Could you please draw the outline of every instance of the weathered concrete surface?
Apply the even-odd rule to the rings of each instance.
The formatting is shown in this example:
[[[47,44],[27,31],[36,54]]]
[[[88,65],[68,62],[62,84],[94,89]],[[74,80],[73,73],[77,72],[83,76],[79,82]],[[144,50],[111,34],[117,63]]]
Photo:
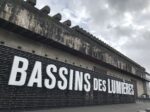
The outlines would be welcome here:
[[[22,111],[25,112],[138,112],[140,110],[144,110],[150,107],[150,103],[137,103],[135,104],[127,104],[111,105],[99,106],[85,107],[71,108],[67,108],[53,109],[47,110],[31,111]]]
[[[39,35],[48,40],[52,40],[62,45],[79,52],[80,53],[88,56],[97,60],[97,63],[103,62],[114,67],[132,74],[137,76],[141,78],[145,78],[145,69],[125,56],[115,50],[106,44],[96,38],[82,29],[78,27],[70,28],[68,26],[61,23],[57,21],[45,14],[41,11],[21,0],[0,0],[0,19],[3,20],[7,21],[14,24],[15,25],[25,29],[28,31],[33,32]],[[12,27],[12,31],[17,27]],[[10,27],[8,22],[8,27]]]

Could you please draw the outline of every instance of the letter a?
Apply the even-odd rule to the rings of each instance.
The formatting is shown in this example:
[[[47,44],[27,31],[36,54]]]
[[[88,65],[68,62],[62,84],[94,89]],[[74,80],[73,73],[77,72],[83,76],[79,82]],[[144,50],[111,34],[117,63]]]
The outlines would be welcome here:
[[[33,87],[34,83],[38,85],[36,86],[40,88],[42,87],[42,63],[38,61],[36,61],[32,72],[31,75],[30,79],[28,83],[28,84],[29,87]]]

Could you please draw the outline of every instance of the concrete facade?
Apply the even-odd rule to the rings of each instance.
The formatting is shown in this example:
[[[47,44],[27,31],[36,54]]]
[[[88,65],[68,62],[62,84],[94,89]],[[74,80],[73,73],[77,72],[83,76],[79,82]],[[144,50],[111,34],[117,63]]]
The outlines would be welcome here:
[[[62,62],[64,62],[73,65],[83,68],[98,72],[99,72],[94,69],[95,67],[100,68],[100,69],[105,71],[107,75],[108,75],[121,79],[125,80],[130,81],[133,79],[136,80],[137,84],[137,93],[138,97],[140,97],[143,93],[144,95],[144,81],[141,80],[133,77],[133,76],[128,75],[124,73],[121,73],[115,70],[107,68],[107,67],[101,65],[85,59],[74,55],[68,52],[63,51],[63,50],[52,47],[53,46],[45,45],[45,44],[38,41],[33,40],[26,37],[21,36],[12,32],[10,32],[4,29],[0,29],[0,42],[3,43],[4,43],[4,45],[12,48],[17,49],[31,53],[36,54],[40,56],[46,57],[51,59],[58,60]]]
[[[147,85],[149,83],[150,79],[147,78],[146,75],[147,74],[145,68],[141,66],[127,57],[122,54],[103,42],[87,32],[78,26],[70,28],[70,21],[68,24],[68,21],[64,23],[59,22],[55,17],[57,16],[51,17],[41,11],[41,10],[37,9],[32,5],[30,3],[19,0],[0,0],[0,44],[4,46],[33,54],[50,59],[56,60],[68,64],[81,68],[92,71],[96,73],[108,75],[119,79],[134,82],[135,86],[136,97],[140,97],[144,94],[150,95],[150,92]]]

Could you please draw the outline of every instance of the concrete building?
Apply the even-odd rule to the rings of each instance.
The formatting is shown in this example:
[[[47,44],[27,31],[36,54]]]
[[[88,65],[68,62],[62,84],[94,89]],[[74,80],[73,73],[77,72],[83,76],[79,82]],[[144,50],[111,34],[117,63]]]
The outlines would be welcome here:
[[[0,97],[1,101],[0,104],[0,108],[5,109],[33,109],[44,108],[57,107],[76,106],[89,105],[104,104],[121,103],[125,103],[134,102],[135,98],[144,97],[143,95],[150,95],[150,92],[148,86],[150,80],[149,75],[144,68],[135,62],[100,40],[84,30],[78,26],[72,27],[71,29],[71,22],[72,21],[68,20],[62,23],[60,22],[61,18],[61,14],[57,14],[51,18],[48,14],[50,13],[50,8],[47,6],[41,9],[40,10],[34,7],[36,4],[36,0],[27,0],[26,2],[22,0],[0,0],[0,61],[2,62],[0,66],[0,84],[1,90]],[[45,89],[37,89],[34,84],[39,84],[39,87],[42,88],[38,82],[33,82],[26,84],[28,85],[33,84],[33,88],[29,87],[25,87],[25,84],[21,84],[17,86],[11,82],[9,75],[12,74],[13,67],[10,65],[16,64],[13,59],[13,56],[18,56],[25,57],[30,59],[29,63],[36,59],[36,61],[43,61],[44,65],[42,66],[47,66],[44,64],[50,60],[50,62],[59,63],[58,66],[65,66],[69,69],[75,69],[96,74],[97,77],[102,76],[105,81],[105,76],[119,80],[122,82],[127,82],[134,84],[134,96],[125,96],[126,93],[122,96],[112,94],[112,96],[109,94],[107,98],[113,97],[112,98],[112,101],[105,101],[105,99],[101,100],[103,97],[97,97],[100,93],[88,92],[88,90],[84,93],[79,94],[75,92],[70,94],[74,94],[72,99],[66,100],[68,94],[66,89],[64,93],[59,93],[63,94],[63,98],[59,98],[59,94],[57,97],[58,102],[53,101],[53,104],[47,104],[45,99],[53,100],[47,96],[44,97],[45,93],[52,94]],[[80,102],[80,94],[84,94],[81,98],[85,97],[83,102]],[[29,65],[29,70],[27,70],[32,74],[30,68],[37,69]],[[18,79],[16,75],[16,82],[22,78]],[[18,69],[22,66],[18,64]],[[34,104],[28,105],[29,102]],[[94,96],[96,100],[97,99],[94,103]],[[54,93],[58,95],[58,92]],[[103,92],[103,96],[106,94]],[[120,100],[121,97],[124,100]],[[83,104],[84,101],[88,101],[86,102]],[[38,74],[40,72],[37,70]],[[27,98],[27,96],[31,96]],[[73,102],[69,101],[72,100]]]

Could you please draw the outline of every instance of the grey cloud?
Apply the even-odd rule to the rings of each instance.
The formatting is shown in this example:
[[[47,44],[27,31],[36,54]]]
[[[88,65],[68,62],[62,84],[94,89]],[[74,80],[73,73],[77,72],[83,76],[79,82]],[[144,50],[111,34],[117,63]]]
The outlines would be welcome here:
[[[138,33],[136,36],[138,37],[130,37],[130,38],[126,44],[126,45],[121,48],[128,49],[129,48],[134,50],[138,49],[137,50],[145,51],[149,51],[145,53],[147,53],[150,52],[150,46],[149,48],[150,42],[150,31],[144,31],[146,30],[142,31],[141,32],[143,33]]]
[[[144,13],[144,14],[140,12],[136,14],[134,20],[135,23],[139,25],[143,25],[147,27],[148,26],[149,27],[150,16],[150,12]]]
[[[118,11],[125,11],[123,12],[128,11],[138,11],[143,9],[149,5],[149,0],[107,0],[109,5],[110,5],[110,7],[114,8]]]
[[[131,37],[132,33],[134,33],[134,31],[131,26],[121,27],[123,26],[118,26],[114,28],[113,27],[113,31],[116,35],[114,36],[118,37],[123,36]]]

